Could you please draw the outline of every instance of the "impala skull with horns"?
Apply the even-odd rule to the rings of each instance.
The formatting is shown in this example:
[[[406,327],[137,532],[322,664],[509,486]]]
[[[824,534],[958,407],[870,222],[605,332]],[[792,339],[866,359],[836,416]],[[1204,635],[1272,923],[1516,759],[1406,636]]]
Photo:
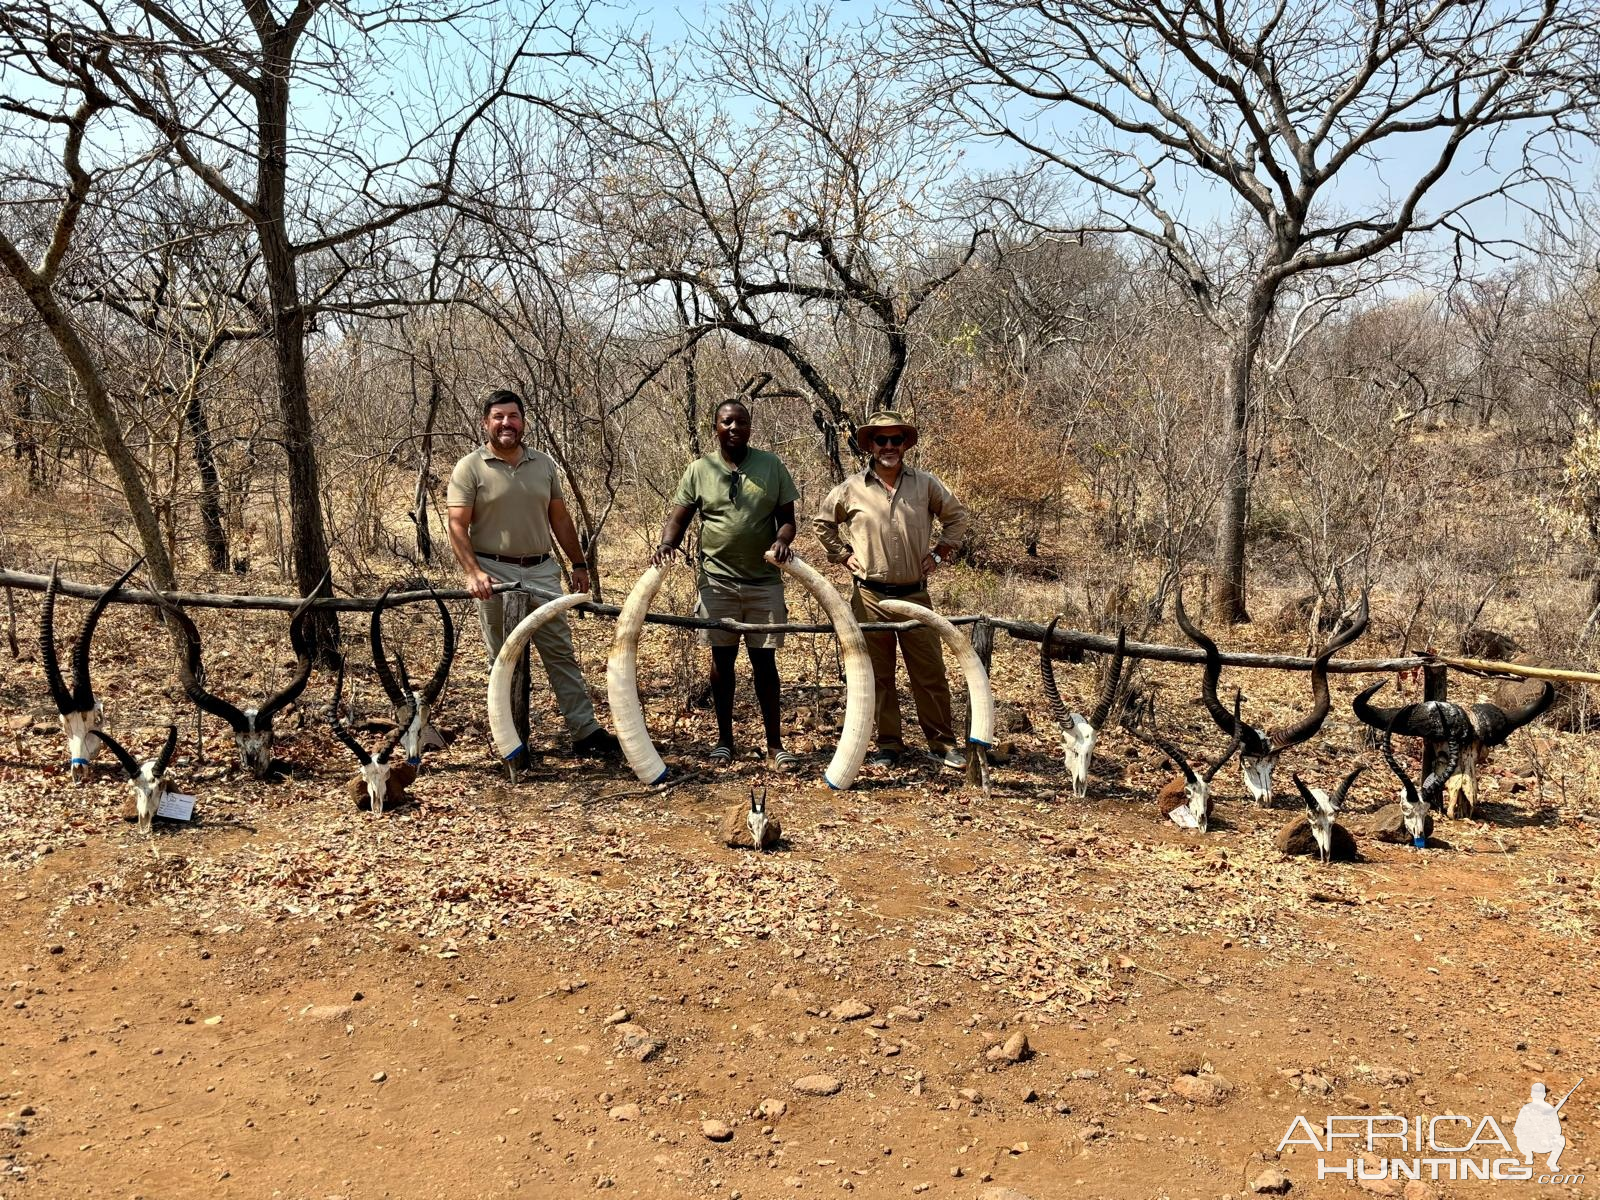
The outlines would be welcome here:
[[[1068,709],[1060,695],[1048,649],[1060,617],[1055,617],[1049,622],[1040,645],[1040,670],[1042,683],[1060,738],[1064,763],[1076,798],[1086,796],[1089,768],[1099,732],[1103,727],[1114,701],[1125,659],[1126,630],[1119,630],[1116,651],[1102,674],[1098,695],[1088,717]]]
[[[1210,787],[1216,775],[1240,745],[1242,724],[1237,721],[1228,746],[1212,765],[1197,773],[1189,763],[1187,757],[1175,744],[1156,733],[1154,726],[1154,708],[1152,703],[1144,721],[1127,722],[1125,727],[1134,737],[1161,752],[1181,774],[1159,792],[1157,799],[1163,815],[1180,825],[1187,825],[1203,833],[1208,831],[1213,809]],[[1175,807],[1168,807],[1172,797],[1178,796],[1180,780],[1182,802]],[[1236,692],[1235,715],[1240,703],[1240,696]]]
[[[355,738],[340,714],[344,667],[341,663],[337,676],[334,694],[329,713],[330,724],[336,736],[357,760],[361,780],[365,787],[370,808],[375,817],[383,814],[386,799],[392,796],[398,800],[417,772],[408,764],[404,769],[404,774],[394,772],[393,754],[412,721],[413,713],[403,706],[395,727],[384,739],[377,753],[368,753]]]
[[[94,601],[83,623],[72,653],[72,685],[68,689],[62,674],[54,641],[54,614],[59,564],[53,564],[45,593],[40,623],[41,660],[51,697],[61,715],[63,731],[67,735],[71,778],[80,782],[87,777],[91,761],[98,755],[102,744],[100,733],[104,705],[94,696],[90,670],[90,653],[93,634],[104,609],[144,560],[140,558]]]
[[[108,733],[101,732],[101,738],[122,767],[134,790],[138,833],[146,835],[151,834],[153,820],[168,789],[165,774],[172,760],[177,743],[178,733],[176,725],[168,725],[165,744],[156,758],[140,763]]]
[[[294,611],[290,625],[290,641],[297,658],[296,672],[284,688],[270,696],[259,707],[242,709],[205,689],[200,635],[193,621],[173,600],[157,592],[162,608],[172,620],[182,651],[179,657],[180,680],[187,695],[198,708],[230,723],[242,766],[257,778],[265,778],[270,772],[274,739],[273,718],[304,691],[312,670],[312,650],[304,631],[314,598],[325,589],[331,577],[327,574]]]
[[[1439,746],[1439,759],[1423,784],[1423,793],[1430,793],[1430,780],[1437,778],[1443,790],[1445,813],[1454,819],[1458,805],[1464,802],[1469,817],[1476,801],[1476,768],[1485,752],[1508,741],[1510,735],[1542,714],[1554,700],[1555,688],[1546,680],[1539,696],[1525,705],[1508,710],[1489,703],[1474,704],[1469,708],[1442,700],[1426,700],[1392,708],[1377,706],[1370,700],[1388,681],[1381,681],[1359,693],[1353,702],[1353,712],[1364,724],[1381,731],[1426,739]]]
[[[432,722],[432,710],[445,686],[456,650],[455,630],[447,606],[436,594],[432,594],[442,622],[443,653],[431,679],[420,691],[413,689],[406,675],[403,660],[397,654],[393,673],[384,646],[382,628],[382,614],[389,601],[390,592],[386,589],[373,610],[370,627],[371,654],[376,675],[394,709],[397,720],[407,713],[400,744],[410,765],[419,765],[424,750],[444,747],[445,743]],[[430,584],[427,590],[434,593]]]
[[[1231,714],[1217,697],[1222,661],[1216,644],[1187,618],[1180,589],[1175,600],[1176,619],[1183,632],[1205,652],[1205,666],[1202,678],[1202,700],[1216,724],[1226,734],[1238,733],[1242,741],[1241,766],[1246,789],[1257,803],[1271,803],[1272,774],[1283,751],[1312,739],[1332,709],[1327,676],[1327,665],[1337,651],[1358,639],[1365,632],[1368,622],[1368,597],[1363,593],[1354,621],[1342,632],[1335,635],[1314,661],[1311,671],[1313,707],[1303,718],[1278,731],[1241,723],[1236,710]]]

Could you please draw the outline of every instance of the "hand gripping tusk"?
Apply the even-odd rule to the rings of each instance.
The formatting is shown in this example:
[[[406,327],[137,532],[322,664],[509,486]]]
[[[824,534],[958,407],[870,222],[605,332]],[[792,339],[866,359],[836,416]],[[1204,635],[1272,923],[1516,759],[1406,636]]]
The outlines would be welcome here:
[[[589,600],[588,593],[575,593],[558,597],[541,605],[520,622],[505,640],[492,667],[488,684],[487,703],[491,732],[498,753],[507,760],[524,748],[512,717],[511,684],[518,660],[524,647],[536,631],[554,617]]]

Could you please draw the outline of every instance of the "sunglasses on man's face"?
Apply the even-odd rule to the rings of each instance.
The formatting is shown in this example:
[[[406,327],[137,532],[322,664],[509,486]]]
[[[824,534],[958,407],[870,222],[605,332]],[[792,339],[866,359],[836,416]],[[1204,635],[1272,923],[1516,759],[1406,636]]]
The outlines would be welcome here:
[[[906,437],[902,434],[895,434],[893,435],[880,435],[873,438],[874,445],[882,447],[899,447],[903,445]]]

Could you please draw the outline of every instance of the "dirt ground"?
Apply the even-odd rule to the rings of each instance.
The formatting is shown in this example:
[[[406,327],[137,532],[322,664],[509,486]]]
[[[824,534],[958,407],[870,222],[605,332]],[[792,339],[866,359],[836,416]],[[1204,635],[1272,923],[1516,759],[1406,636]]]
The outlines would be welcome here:
[[[1302,1196],[1596,1195],[1600,1190],[1600,1070],[1594,942],[1600,923],[1595,754],[1580,738],[1533,729],[1500,751],[1486,773],[1482,821],[1442,821],[1428,850],[1361,839],[1363,862],[1328,866],[1278,854],[1271,836],[1294,810],[1251,805],[1232,766],[1219,776],[1218,829],[1198,836],[1161,819],[1151,799],[1164,774],[1145,748],[1108,733],[1086,801],[1070,797],[1025,648],[1001,641],[995,670],[1017,756],[994,771],[988,796],[928,762],[894,774],[868,768],[850,794],[822,787],[832,692],[792,688],[786,703],[807,776],[772,780],[754,757],[715,777],[697,769],[710,720],[671,699],[677,650],[658,646],[646,670],[651,727],[675,774],[669,791],[650,793],[617,769],[549,755],[513,786],[493,764],[480,723],[486,662],[469,635],[440,719],[459,736],[423,768],[412,806],[373,818],[341,792],[354,764],[313,717],[332,685],[320,675],[285,725],[282,781],[257,784],[233,770],[224,727],[208,719],[202,763],[160,632],[141,614],[113,611],[94,647],[111,726],[148,754],[168,717],[182,721],[179,776],[199,799],[198,820],[142,838],[120,817],[126,788],[105,766],[88,786],[72,786],[29,636],[37,598],[22,595],[24,657],[0,657],[0,978],[3,982],[0,1197],[563,1197],[599,1191],[640,1197],[959,1196],[1241,1197],[1272,1167]],[[1562,1113],[1570,1184],[1318,1181],[1314,1148],[1278,1148],[1297,1113],[1320,1131],[1326,1114],[1492,1115],[1507,1136],[1534,1079],[1558,1097],[1584,1077]],[[1393,798],[1394,782],[1348,715],[1357,680],[1342,676],[1324,733],[1285,765],[1322,785],[1367,760],[1351,807],[1365,811]],[[281,631],[265,616],[225,659],[207,624],[214,687],[258,694],[285,670]],[[762,780],[787,841],[768,855],[722,847],[717,823]],[[1166,718],[1184,745],[1217,751],[1192,697],[1193,672],[1161,673]],[[1247,679],[1249,713],[1280,720],[1306,703],[1303,676]],[[585,668],[598,687],[609,626],[580,623]],[[1069,703],[1093,686],[1090,668],[1061,667]],[[784,658],[793,679],[813,652],[796,638]],[[68,638],[81,605],[57,622]]]

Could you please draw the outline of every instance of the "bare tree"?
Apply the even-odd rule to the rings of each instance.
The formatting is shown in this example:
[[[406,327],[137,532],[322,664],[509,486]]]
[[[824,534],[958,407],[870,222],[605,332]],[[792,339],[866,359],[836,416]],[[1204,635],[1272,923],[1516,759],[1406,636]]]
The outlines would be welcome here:
[[[638,43],[620,80],[612,160],[596,180],[586,215],[604,235],[596,254],[641,297],[663,309],[662,327],[683,324],[683,348],[716,331],[732,335],[778,356],[815,399],[815,417],[835,474],[842,474],[839,431],[848,439],[860,412],[892,404],[910,359],[909,329],[928,299],[953,278],[975,251],[981,233],[950,208],[946,191],[954,173],[953,149],[894,73],[872,69],[879,30],[835,27],[829,8],[787,9],[735,2],[717,27],[691,43],[697,59],[687,66]]]
[[[1033,172],[1060,173],[1086,193],[1092,213],[1073,225],[1139,239],[1160,252],[1200,308],[1226,336],[1221,381],[1228,439],[1228,480],[1218,528],[1216,615],[1231,621],[1247,620],[1245,540],[1250,491],[1249,446],[1252,376],[1281,292],[1299,276],[1361,263],[1396,249],[1409,234],[1437,230],[1474,242],[1473,207],[1490,195],[1527,203],[1534,189],[1559,185],[1570,120],[1594,104],[1599,53],[1592,7],[1568,0],[1513,7],[1490,0],[1330,6],[1307,0],[1218,5],[1189,0],[917,0],[901,27],[907,55],[925,70],[934,96],[963,115],[977,132],[1023,150]],[[1232,227],[1195,222],[1183,208],[1191,191],[1217,199],[1236,216]],[[1442,198],[1445,184],[1474,157],[1490,169],[1480,192]]]
[[[66,79],[98,108],[114,108],[151,131],[151,153],[168,157],[224,201],[256,236],[276,370],[290,504],[292,559],[298,587],[308,595],[328,567],[329,555],[307,369],[307,339],[329,312],[381,311],[398,304],[392,288],[371,285],[393,266],[410,266],[404,223],[415,214],[457,202],[457,177],[475,122],[506,97],[551,105],[531,84],[531,71],[540,62],[580,55],[571,26],[561,23],[552,4],[512,14],[520,31],[503,54],[499,35],[484,11],[376,0],[366,5],[310,0],[168,5],[157,0],[124,0],[111,6],[26,3],[5,7],[0,36],[14,48],[14,59],[53,79]],[[401,53],[428,67],[430,49],[456,60],[454,76],[398,80]],[[336,655],[337,625],[327,616],[315,629],[320,657]]]

